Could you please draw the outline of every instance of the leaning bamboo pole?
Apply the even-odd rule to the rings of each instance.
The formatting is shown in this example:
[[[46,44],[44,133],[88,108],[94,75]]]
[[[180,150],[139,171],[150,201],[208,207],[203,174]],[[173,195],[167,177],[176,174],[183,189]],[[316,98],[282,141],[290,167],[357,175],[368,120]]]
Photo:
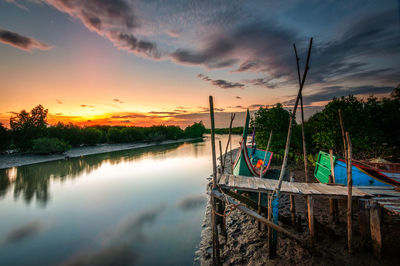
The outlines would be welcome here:
[[[311,52],[313,37],[310,40],[307,57],[305,68],[303,74],[296,99],[292,114],[291,114],[289,122],[288,132],[285,149],[284,157],[277,187],[271,194],[269,201],[269,206],[268,210],[269,214],[269,218],[271,219],[271,214],[273,209],[272,206],[272,201],[273,201],[278,199],[283,179],[286,169],[288,159],[290,143],[291,141],[292,129],[293,121],[295,118],[296,113],[300,97],[302,95],[302,91],[306,78],[309,68],[309,64]],[[270,252],[276,250],[276,241],[272,241],[271,238],[273,235],[273,233],[269,227],[268,237],[269,239],[269,243],[273,243],[274,247],[270,247]],[[276,219],[275,217],[272,218]],[[297,56],[296,59],[297,62]],[[295,43],[294,46],[295,48]]]
[[[353,252],[352,247],[352,182],[352,146],[350,136],[348,132],[346,132],[347,150],[347,155],[348,159],[346,163],[348,167],[347,168],[347,183],[348,189],[347,210],[347,225],[348,237],[347,235],[348,241],[348,251],[350,254]]]
[[[220,139],[219,142],[219,147],[220,163],[221,167],[220,170],[221,170],[220,174],[223,174],[224,172],[224,164],[222,152],[222,144]]]
[[[235,117],[236,114],[232,114],[231,112],[231,117],[229,129],[229,133],[228,140],[225,150],[223,167],[222,172],[224,172],[226,165],[226,158],[228,150],[229,145],[232,147],[231,145],[231,141],[232,127],[233,121]],[[232,158],[232,154],[231,155],[231,160],[230,164],[232,169],[232,163],[233,165]],[[229,152],[231,153],[233,153],[231,152],[233,151]],[[233,149],[231,148],[231,150]]]
[[[343,155],[346,159],[347,161],[347,151],[348,147],[347,146],[345,132],[344,125],[342,117],[341,109],[338,109],[338,111],[340,123],[341,130],[343,142]]]
[[[293,111],[290,117],[289,123],[288,132],[285,149],[284,157],[280,174],[278,185],[272,196],[277,192],[279,192],[282,184],[283,178],[285,174],[287,163],[289,153],[289,149],[291,140],[292,130],[293,121],[295,117],[297,108],[298,106],[300,96],[301,96],[307,74],[310,67],[309,66],[309,62],[311,53],[312,43],[313,38],[311,38],[310,41],[309,46],[306,63],[305,69],[304,71],[297,97],[296,98],[295,104],[293,108]]]
[[[213,265],[220,265],[220,253],[219,246],[218,231],[215,211],[216,207],[216,199],[211,192],[211,210],[212,208],[211,217],[212,229],[213,251]],[[213,173],[213,177],[212,190],[217,190],[217,172],[216,159],[215,136],[215,129],[214,116],[213,97],[209,96],[210,113],[211,129],[211,139],[212,153]]]
[[[302,129],[302,133],[303,153],[304,168],[305,174],[305,182],[307,183],[309,182],[308,169],[308,165],[306,147],[305,135],[304,126],[304,120],[303,101],[303,97],[301,93],[300,97],[301,115]],[[293,44],[296,58],[297,71],[298,77],[299,86],[301,86],[300,68],[299,63],[300,59],[298,56],[297,50],[295,44]]]
[[[272,131],[271,129],[267,145],[265,152],[264,159],[263,158],[263,163],[260,168],[260,178],[262,178],[264,165],[265,163],[266,157],[267,159],[267,154],[269,149],[272,137]],[[259,191],[258,196],[258,213],[261,214],[261,194]],[[259,221],[258,225],[258,229],[261,230],[261,224]]]

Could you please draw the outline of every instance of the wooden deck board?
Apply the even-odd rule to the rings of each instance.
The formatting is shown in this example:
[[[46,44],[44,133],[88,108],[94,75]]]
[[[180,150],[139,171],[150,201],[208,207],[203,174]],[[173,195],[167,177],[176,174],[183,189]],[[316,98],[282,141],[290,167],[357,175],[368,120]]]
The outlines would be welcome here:
[[[333,186],[324,184],[314,183],[308,183],[290,182],[282,181],[281,192],[284,193],[310,195],[339,196],[347,196],[347,187],[341,186]],[[221,180],[219,185],[229,188],[235,188],[243,190],[264,192],[268,192],[274,190],[278,184],[278,180],[264,179],[249,177],[229,175],[225,174]],[[353,197],[373,196],[368,193],[360,190],[356,188],[353,188]]]

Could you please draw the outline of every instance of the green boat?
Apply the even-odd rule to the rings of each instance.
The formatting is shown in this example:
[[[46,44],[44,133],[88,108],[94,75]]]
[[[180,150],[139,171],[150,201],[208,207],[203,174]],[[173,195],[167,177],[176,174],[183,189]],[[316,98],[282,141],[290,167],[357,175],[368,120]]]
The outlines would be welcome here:
[[[249,110],[247,110],[245,125],[242,138],[240,145],[240,152],[238,152],[233,168],[233,175],[247,176],[251,177],[255,176],[256,177],[264,176],[269,168],[273,153],[272,152],[259,149],[256,149],[255,144],[254,147],[247,145],[247,139],[249,123],[250,117]],[[263,165],[262,175],[261,173],[261,167]]]

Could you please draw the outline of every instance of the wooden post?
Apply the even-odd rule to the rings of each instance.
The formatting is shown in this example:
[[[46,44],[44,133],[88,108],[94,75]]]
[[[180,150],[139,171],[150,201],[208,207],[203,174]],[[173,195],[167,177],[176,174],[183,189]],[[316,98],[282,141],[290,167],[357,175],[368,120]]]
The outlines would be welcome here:
[[[219,140],[219,146],[220,160],[221,170],[221,174],[225,173],[224,172],[224,165],[222,151],[222,147],[221,140]]]
[[[258,196],[258,201],[257,205],[258,205],[257,213],[261,215],[261,194],[259,191]],[[258,222],[258,230],[259,230],[263,229],[261,227],[261,222]]]
[[[264,167],[265,162],[269,148],[272,137],[272,131],[271,129],[268,141],[264,158],[263,163],[260,168],[260,178],[262,178]],[[261,214],[261,197],[262,195],[259,191],[258,196],[258,213]],[[261,230],[261,223],[258,223],[258,229]]]
[[[296,217],[295,204],[294,197],[291,193],[290,195],[290,207],[291,217],[292,225],[295,226],[296,224]],[[294,177],[292,173],[290,177],[290,182],[294,182]]]
[[[342,136],[343,142],[343,154],[345,157],[347,163],[347,149],[349,148],[347,148],[345,132],[344,125],[341,112],[341,109],[338,109],[339,116],[341,129]]]
[[[220,265],[220,253],[219,246],[218,231],[215,210],[216,212],[216,199],[211,192],[211,206],[212,210],[211,215],[212,230],[213,248],[213,265]],[[213,180],[212,189],[215,190],[217,189],[217,172],[216,159],[215,136],[214,111],[213,102],[213,97],[209,96],[210,111],[211,131],[212,158],[213,168]]]
[[[359,227],[361,238],[361,244],[364,249],[368,244],[370,240],[371,235],[370,232],[370,215],[369,200],[365,199],[359,199]]]
[[[304,127],[304,119],[303,104],[302,95],[300,99],[301,110],[302,128],[302,133],[303,151],[304,168],[305,174],[305,182],[308,183],[309,181],[308,168],[308,164],[306,148],[305,134]]]
[[[268,242],[269,254],[268,254],[270,259],[276,257],[277,245],[277,240],[274,236],[276,233],[272,227],[268,227]],[[268,220],[269,222],[273,222],[273,212],[272,207],[273,193],[268,193]]]
[[[347,182],[348,190],[347,209],[347,221],[348,241],[348,251],[350,254],[353,252],[352,247],[352,147],[350,137],[348,132],[346,132],[346,139],[348,147],[348,151],[347,152],[348,156],[347,167]]]
[[[220,233],[225,237],[227,237],[227,233],[226,229],[225,220],[223,217],[219,216],[217,216],[216,219],[217,219],[217,223],[220,227]],[[219,171],[219,176],[220,178],[221,174],[224,174],[224,165],[222,153],[222,147],[221,140],[219,140],[220,161],[221,165],[222,166],[218,169]],[[219,214],[223,213],[225,209],[225,202],[218,200],[216,203],[216,209]]]
[[[312,246],[314,241],[315,232],[314,229],[314,203],[313,199],[311,195],[307,196],[307,203],[308,217],[308,221],[310,237],[310,246]]]
[[[231,138],[232,128],[233,121],[235,117],[235,114],[231,114],[231,118],[230,122],[229,131],[228,141],[226,147],[224,156],[223,171],[221,172],[224,172],[226,165],[226,158],[228,150],[229,144],[230,146],[231,147]],[[232,158],[232,154],[230,155],[231,157],[231,169],[232,167],[232,163],[233,165]],[[232,151],[232,147],[231,149],[231,153]],[[232,174],[232,171],[231,172]]]
[[[233,166],[234,162],[233,162],[232,147],[232,140],[231,138],[233,137],[229,136],[230,142],[230,154],[231,164],[230,162],[231,173],[233,173]]]
[[[375,256],[378,258],[381,258],[382,243],[381,226],[381,217],[379,205],[373,200],[371,200],[370,205],[370,226],[371,238]]]
[[[330,218],[331,222],[333,222],[338,223],[339,219],[338,218],[338,201],[339,200],[330,198],[329,200],[330,204]],[[335,182],[334,162],[333,159],[333,151],[331,150],[329,150],[330,160],[331,170],[331,174],[329,177],[329,183],[334,184]]]
[[[263,163],[261,166],[260,171],[260,178],[262,178],[262,175],[265,162],[268,152],[270,145],[270,144],[272,137],[272,131],[271,129],[270,133],[266,149],[265,151],[266,151],[264,156]]]

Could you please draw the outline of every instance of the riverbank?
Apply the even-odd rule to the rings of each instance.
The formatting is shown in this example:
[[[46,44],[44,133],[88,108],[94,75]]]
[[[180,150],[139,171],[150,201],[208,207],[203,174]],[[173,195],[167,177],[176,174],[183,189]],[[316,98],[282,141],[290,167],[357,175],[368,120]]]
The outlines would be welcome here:
[[[90,155],[111,152],[143,148],[155,146],[174,144],[197,140],[194,138],[187,138],[189,139],[170,140],[158,142],[140,143],[109,144],[99,144],[95,146],[89,146],[77,147],[63,153],[64,154],[40,155],[32,154],[28,153],[24,153],[4,154],[0,155],[0,169],[15,167],[46,162],[66,159],[71,158],[75,158]]]
[[[382,226],[383,238],[385,244],[385,256],[380,260],[375,258],[370,248],[363,248],[367,243],[363,243],[359,234],[358,211],[358,201],[353,201],[353,232],[354,254],[349,256],[346,246],[346,200],[339,200],[339,224],[329,222],[329,201],[320,197],[314,202],[315,232],[316,236],[312,250],[303,249],[300,245],[282,235],[278,235],[277,257],[273,259],[268,258],[267,230],[259,231],[257,221],[235,209],[226,219],[227,237],[219,236],[221,249],[220,251],[222,265],[395,265],[400,256],[397,251],[400,244],[400,221],[398,217],[385,214],[383,218],[385,222]],[[296,229],[291,225],[289,196],[281,195],[279,202],[279,225],[284,227],[293,232],[301,239],[309,239],[306,204],[304,196],[295,196],[296,213],[299,221]],[[195,265],[212,265],[212,233],[210,219],[211,205],[207,203],[199,248],[196,253]],[[289,166],[288,172],[294,173],[296,183],[305,181],[304,171],[301,166]],[[273,161],[268,173],[270,178],[278,178],[280,170],[280,162]],[[233,151],[233,159],[237,153],[237,149]],[[309,170],[311,176],[313,172],[312,166]],[[227,173],[231,172],[228,166]],[[230,160],[230,156],[225,157]]]

